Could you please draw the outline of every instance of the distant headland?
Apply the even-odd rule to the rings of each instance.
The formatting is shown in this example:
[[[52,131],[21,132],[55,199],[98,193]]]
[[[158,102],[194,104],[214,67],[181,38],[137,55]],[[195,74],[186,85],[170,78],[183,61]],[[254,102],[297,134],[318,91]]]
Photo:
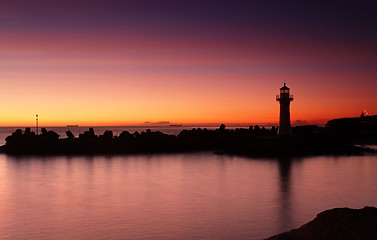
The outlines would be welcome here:
[[[116,154],[143,153],[167,153],[201,151],[212,151],[220,153],[245,155],[255,157],[289,157],[333,154],[334,155],[346,155],[362,154],[371,150],[355,146],[359,144],[377,144],[377,116],[362,116],[355,118],[349,118],[335,119],[328,122],[325,127],[311,125],[291,127],[290,134],[279,135],[279,127],[273,127],[269,129],[257,125],[246,128],[228,129],[222,124],[218,129],[210,130],[203,128],[194,128],[190,130],[183,130],[177,135],[170,135],[148,129],[144,132],[136,132],[132,133],[125,131],[115,137],[112,131],[106,131],[101,135],[95,135],[93,127],[76,137],[71,131],[67,131],[65,139],[53,131],[42,128],[39,135],[27,128],[23,132],[20,128],[6,138],[6,144],[0,147],[1,152],[9,154]]]

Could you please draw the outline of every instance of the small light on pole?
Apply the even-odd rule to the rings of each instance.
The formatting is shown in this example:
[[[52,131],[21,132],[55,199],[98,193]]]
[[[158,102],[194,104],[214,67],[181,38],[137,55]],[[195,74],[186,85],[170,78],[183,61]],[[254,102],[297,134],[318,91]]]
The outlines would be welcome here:
[[[36,135],[38,135],[38,114],[36,114]]]

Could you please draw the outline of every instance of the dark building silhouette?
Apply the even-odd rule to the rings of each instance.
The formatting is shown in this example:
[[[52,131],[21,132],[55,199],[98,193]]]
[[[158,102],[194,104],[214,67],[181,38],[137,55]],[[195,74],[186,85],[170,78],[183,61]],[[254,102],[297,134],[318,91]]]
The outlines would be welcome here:
[[[280,90],[280,95],[276,95],[276,99],[280,104],[280,109],[279,130],[279,135],[291,135],[292,133],[291,129],[290,116],[290,103],[293,99],[293,95],[290,95],[290,89],[286,86],[285,82],[284,85]]]

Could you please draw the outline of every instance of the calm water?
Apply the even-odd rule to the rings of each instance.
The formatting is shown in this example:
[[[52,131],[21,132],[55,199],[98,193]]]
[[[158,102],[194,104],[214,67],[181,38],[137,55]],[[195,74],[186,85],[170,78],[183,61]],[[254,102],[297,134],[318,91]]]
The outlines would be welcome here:
[[[296,160],[285,160],[285,164],[275,160],[262,160],[203,153],[189,154],[79,157],[26,157],[18,158],[0,154],[0,239],[261,239],[299,226],[314,218],[317,213],[326,209],[337,207],[347,207],[360,208],[366,205],[377,206],[377,156],[353,157],[319,157]]]

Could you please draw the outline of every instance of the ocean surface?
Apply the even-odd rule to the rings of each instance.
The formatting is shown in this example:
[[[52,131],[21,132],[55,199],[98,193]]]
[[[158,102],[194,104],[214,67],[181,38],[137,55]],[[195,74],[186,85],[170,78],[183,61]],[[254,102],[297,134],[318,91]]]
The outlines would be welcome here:
[[[0,155],[0,239],[36,239],[40,240],[49,239],[165,239],[183,240],[212,239],[220,240],[243,239],[261,239],[298,227],[311,220],[321,211],[337,207],[359,208],[377,205],[377,156],[327,157],[317,157],[294,159],[258,159],[214,154],[207,152],[199,153],[115,156],[88,156],[20,157]]]

